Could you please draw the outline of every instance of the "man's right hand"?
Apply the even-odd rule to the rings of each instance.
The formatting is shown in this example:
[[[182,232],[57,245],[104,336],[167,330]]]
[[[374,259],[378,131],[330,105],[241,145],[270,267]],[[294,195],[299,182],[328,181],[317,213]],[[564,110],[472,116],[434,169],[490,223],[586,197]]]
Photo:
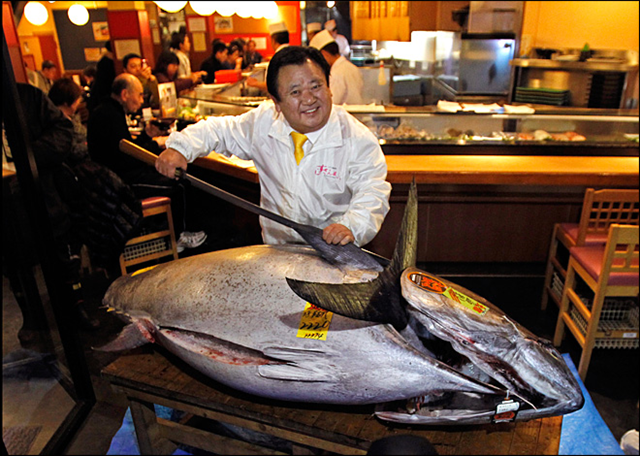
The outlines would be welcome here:
[[[165,176],[173,179],[177,179],[175,172],[178,167],[186,171],[187,167],[187,160],[181,153],[174,149],[168,148],[160,154],[155,164],[156,170]]]

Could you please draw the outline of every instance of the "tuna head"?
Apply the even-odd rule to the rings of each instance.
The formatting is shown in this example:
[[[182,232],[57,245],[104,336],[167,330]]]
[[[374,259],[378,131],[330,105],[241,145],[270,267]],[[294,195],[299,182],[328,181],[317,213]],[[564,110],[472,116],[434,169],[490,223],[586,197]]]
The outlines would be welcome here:
[[[571,412],[582,407],[583,399],[579,385],[556,349],[546,340],[539,338],[511,319],[499,309],[484,299],[470,291],[443,279],[414,268],[408,268],[401,276],[402,295],[406,300],[415,319],[433,336],[450,344],[454,351],[462,356],[505,389],[508,395],[518,399],[529,406],[537,414],[551,415]]]

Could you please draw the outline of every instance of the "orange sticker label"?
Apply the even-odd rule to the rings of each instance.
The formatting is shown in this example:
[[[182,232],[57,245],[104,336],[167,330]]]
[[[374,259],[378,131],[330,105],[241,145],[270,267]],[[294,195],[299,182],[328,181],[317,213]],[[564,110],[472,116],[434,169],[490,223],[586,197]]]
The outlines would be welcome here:
[[[489,309],[488,307],[458,291],[447,285],[438,279],[429,275],[422,273],[409,273],[409,279],[421,288],[427,291],[441,294],[460,304],[474,312],[480,315],[486,314]]]

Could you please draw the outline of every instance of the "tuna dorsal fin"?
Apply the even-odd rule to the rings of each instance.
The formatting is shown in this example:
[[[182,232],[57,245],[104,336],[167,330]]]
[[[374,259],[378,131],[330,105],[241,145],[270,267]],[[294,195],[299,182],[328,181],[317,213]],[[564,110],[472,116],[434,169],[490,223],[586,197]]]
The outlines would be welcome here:
[[[404,328],[407,323],[407,316],[401,295],[399,278],[402,271],[409,267],[415,267],[417,252],[417,192],[415,180],[411,185],[400,232],[397,239],[394,253],[391,263],[373,281],[353,284],[329,284],[303,281],[287,278],[288,284],[297,295],[313,304],[338,314],[356,319],[376,322],[389,323],[398,329]]]

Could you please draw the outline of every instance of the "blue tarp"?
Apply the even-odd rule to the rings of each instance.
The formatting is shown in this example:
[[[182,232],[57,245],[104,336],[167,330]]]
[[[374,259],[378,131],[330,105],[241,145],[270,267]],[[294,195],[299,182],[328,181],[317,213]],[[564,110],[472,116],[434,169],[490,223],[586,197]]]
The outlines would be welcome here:
[[[598,412],[592,400],[578,374],[575,366],[568,354],[563,355],[568,366],[578,381],[582,390],[585,399],[585,403],[582,409],[564,416],[561,432],[559,455],[620,455],[624,454],[615,438]],[[122,426],[113,439],[107,455],[140,455],[138,447],[130,409],[128,409],[125,415]],[[173,410],[164,406],[155,405],[156,414],[161,418],[170,419],[175,415]],[[191,454],[179,448],[172,454],[177,455],[187,455]]]

